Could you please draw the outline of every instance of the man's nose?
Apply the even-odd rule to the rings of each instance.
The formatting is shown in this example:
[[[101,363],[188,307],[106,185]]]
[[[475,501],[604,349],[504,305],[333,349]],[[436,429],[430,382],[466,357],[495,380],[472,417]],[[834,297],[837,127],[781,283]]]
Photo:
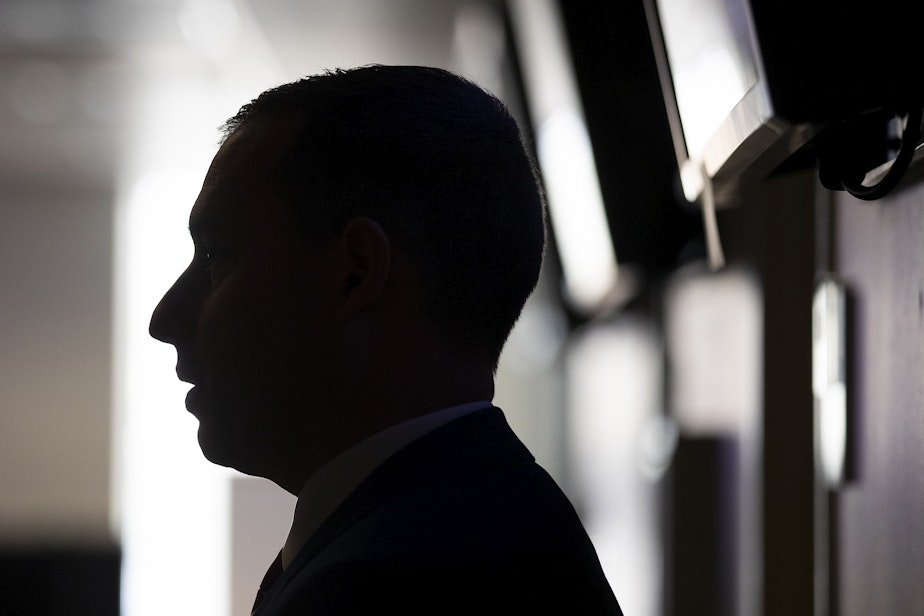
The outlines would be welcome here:
[[[185,280],[187,272],[183,273],[167,291],[156,306],[152,314],[149,326],[149,333],[153,338],[166,343],[175,344],[188,334],[190,319],[189,291],[186,287]]]

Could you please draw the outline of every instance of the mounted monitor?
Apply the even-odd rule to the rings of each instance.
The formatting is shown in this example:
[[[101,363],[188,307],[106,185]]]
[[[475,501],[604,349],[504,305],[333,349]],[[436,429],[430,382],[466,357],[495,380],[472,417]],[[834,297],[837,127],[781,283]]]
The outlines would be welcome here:
[[[908,159],[918,144],[922,87],[911,67],[914,49],[913,20],[900,0],[881,0],[873,5],[850,3],[813,3],[795,10],[790,3],[767,0],[643,0],[667,109],[685,195],[690,202],[698,200],[708,179],[718,206],[734,204],[742,187],[770,175],[787,162],[802,166],[818,164],[823,183],[830,188],[848,189],[863,182],[868,173],[901,157]]]

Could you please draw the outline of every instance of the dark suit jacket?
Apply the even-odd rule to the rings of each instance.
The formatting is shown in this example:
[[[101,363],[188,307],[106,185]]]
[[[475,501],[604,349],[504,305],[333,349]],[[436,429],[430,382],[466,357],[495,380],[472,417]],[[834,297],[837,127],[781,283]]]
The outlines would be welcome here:
[[[255,611],[260,616],[356,614],[622,614],[603,573],[594,549],[570,502],[510,429],[500,409],[491,408],[462,417],[431,432],[394,455],[366,479],[313,535]]]

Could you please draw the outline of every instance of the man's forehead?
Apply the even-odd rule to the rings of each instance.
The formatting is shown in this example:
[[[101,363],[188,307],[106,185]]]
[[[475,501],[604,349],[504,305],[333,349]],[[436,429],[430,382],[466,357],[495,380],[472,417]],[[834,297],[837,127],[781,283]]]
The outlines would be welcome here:
[[[249,171],[257,171],[270,166],[276,162],[281,152],[280,139],[283,135],[278,131],[269,131],[259,126],[246,125],[237,129],[224,141],[213,159],[205,179],[207,185],[216,183],[230,176]]]
[[[220,228],[226,219],[239,213],[235,207],[228,207],[258,193],[267,196],[276,190],[275,182],[278,175],[275,171],[294,137],[299,124],[293,116],[281,116],[247,122],[228,136],[213,159],[205,178],[199,196],[190,213],[189,228],[194,237]]]

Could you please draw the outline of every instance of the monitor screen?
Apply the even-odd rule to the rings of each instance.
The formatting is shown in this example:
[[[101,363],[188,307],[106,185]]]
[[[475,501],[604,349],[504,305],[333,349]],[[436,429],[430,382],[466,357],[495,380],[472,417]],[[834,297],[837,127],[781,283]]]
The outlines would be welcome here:
[[[733,202],[740,186],[748,177],[765,175],[809,138],[808,126],[795,125],[776,115],[763,66],[759,44],[748,0],[646,0],[645,7],[667,109],[685,196],[691,202],[697,201],[707,180],[711,182],[716,204],[720,206]]]
[[[670,64],[674,90],[685,142],[689,154],[699,157],[705,149],[710,138],[751,88],[757,83],[757,69],[752,31],[744,0],[657,0],[666,53]]]

